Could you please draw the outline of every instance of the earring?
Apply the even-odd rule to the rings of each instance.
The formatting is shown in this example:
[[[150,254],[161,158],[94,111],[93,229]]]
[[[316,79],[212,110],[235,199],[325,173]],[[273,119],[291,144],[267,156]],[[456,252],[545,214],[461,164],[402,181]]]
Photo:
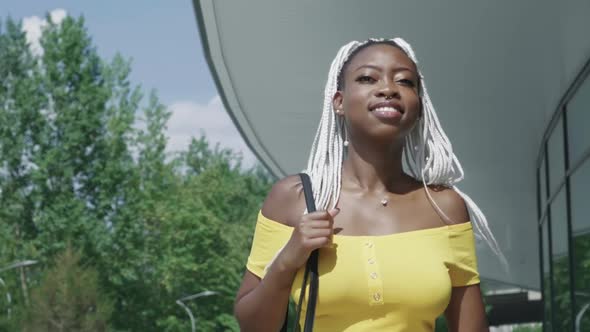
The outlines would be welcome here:
[[[349,142],[347,137],[347,133],[342,109],[336,109],[335,113],[339,116],[341,117],[341,130],[343,134],[344,138],[343,145],[344,147],[348,147],[349,146]]]
[[[341,126],[344,137],[344,141],[343,143],[344,147],[348,147],[349,145],[349,143],[347,135],[346,127],[344,121],[342,121],[342,125]]]

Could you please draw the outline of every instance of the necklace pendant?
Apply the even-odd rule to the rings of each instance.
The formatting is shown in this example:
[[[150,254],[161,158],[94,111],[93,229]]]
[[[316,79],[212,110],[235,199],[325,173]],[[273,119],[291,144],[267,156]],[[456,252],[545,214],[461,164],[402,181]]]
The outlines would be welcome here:
[[[388,202],[389,201],[385,198],[383,199],[382,199],[381,203],[383,206],[387,206]]]

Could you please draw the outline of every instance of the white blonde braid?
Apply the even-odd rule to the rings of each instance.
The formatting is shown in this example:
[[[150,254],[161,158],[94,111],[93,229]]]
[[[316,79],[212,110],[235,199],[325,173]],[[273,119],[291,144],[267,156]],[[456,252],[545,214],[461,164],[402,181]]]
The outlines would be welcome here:
[[[493,235],[490,230],[485,217],[475,203],[465,194],[458,189],[455,184],[462,180],[464,176],[463,169],[453,152],[451,143],[441,127],[429,95],[422,75],[418,72],[421,82],[420,96],[424,113],[406,139],[404,150],[404,160],[411,176],[423,183],[428,197],[438,211],[444,218],[449,219],[433,200],[427,188],[428,185],[441,185],[453,188],[465,201],[477,237],[484,240],[507,269],[507,262]],[[379,39],[370,39],[363,42],[353,41],[341,47],[331,65],[327,82],[325,88],[323,110],[318,129],[315,136],[309,157],[307,167],[304,171],[311,178],[315,201],[318,210],[334,208],[338,201],[341,188],[342,167],[344,152],[345,129],[342,118],[335,115],[333,107],[333,98],[338,88],[338,79],[343,66],[355,49],[369,42],[392,42],[399,46],[417,66],[418,61],[410,45],[400,37],[389,40]]]

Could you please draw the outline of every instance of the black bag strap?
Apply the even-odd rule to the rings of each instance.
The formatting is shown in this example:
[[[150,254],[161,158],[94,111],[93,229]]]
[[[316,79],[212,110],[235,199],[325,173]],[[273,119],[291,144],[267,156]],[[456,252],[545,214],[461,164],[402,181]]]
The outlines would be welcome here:
[[[314,212],[316,211],[316,207],[315,202],[313,195],[313,191],[312,187],[311,180],[308,174],[304,173],[300,173],[299,175],[300,175],[302,182],[306,204],[308,212],[309,213]]]
[[[310,287],[304,328],[304,332],[311,332],[313,329],[319,284],[318,263],[319,250],[315,249],[311,254],[306,265],[306,271],[308,270],[310,281]],[[312,184],[309,175],[305,173],[299,173],[302,181],[308,213],[315,212],[316,210],[315,202],[313,197]],[[303,295],[305,291],[305,283],[301,290]],[[300,315],[300,310],[297,315],[298,316]],[[297,322],[299,318],[297,316]],[[306,281],[304,277],[304,282]],[[301,306],[300,302],[299,306]]]
[[[301,290],[301,291],[296,310],[296,316],[293,325],[293,331],[297,331],[297,326],[299,322],[303,300],[306,291],[308,277],[310,281],[309,299],[307,304],[307,308],[303,332],[312,332],[313,328],[319,286],[318,259],[319,252],[316,248],[311,254],[306,264]],[[300,173],[299,175],[301,179],[308,213],[315,212],[316,209],[310,177],[305,173]],[[280,332],[287,332],[288,320],[288,310],[282,327]]]

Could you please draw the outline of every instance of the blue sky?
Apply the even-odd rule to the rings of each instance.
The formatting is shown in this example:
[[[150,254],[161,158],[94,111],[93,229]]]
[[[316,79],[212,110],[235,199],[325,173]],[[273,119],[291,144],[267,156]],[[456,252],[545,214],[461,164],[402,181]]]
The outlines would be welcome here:
[[[76,17],[84,15],[88,29],[100,54],[109,59],[118,52],[127,58],[132,58],[132,68],[131,79],[133,83],[141,85],[146,92],[150,89],[156,89],[161,100],[173,113],[169,125],[169,151],[183,150],[192,135],[198,135],[202,129],[212,141],[242,152],[247,163],[251,163],[254,159],[227,115],[220,100],[202,51],[197,25],[191,0],[173,1],[147,1],[129,0],[121,1],[105,0],[101,1],[47,0],[3,0],[0,9],[0,18],[10,15],[13,19],[37,22],[44,18],[46,13],[62,9],[69,15]]]

